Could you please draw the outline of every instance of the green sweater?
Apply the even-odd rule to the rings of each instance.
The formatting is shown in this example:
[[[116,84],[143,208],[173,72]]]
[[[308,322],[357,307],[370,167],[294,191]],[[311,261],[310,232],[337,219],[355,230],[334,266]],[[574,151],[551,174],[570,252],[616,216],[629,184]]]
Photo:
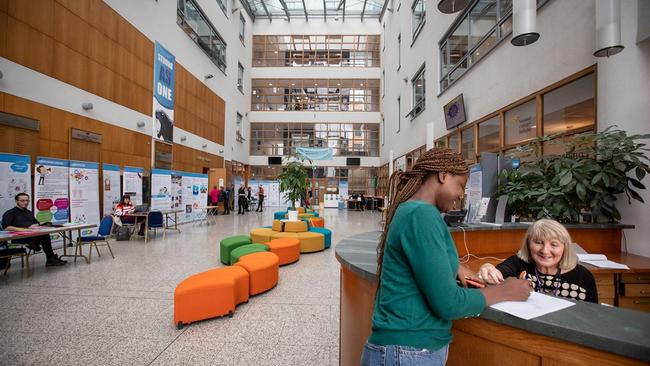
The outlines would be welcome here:
[[[379,345],[398,345],[435,350],[442,348],[451,341],[451,320],[465,317],[478,316],[486,305],[485,298],[479,290],[460,287],[456,282],[456,276],[459,264],[457,250],[437,207],[422,201],[408,201],[399,205],[390,225],[384,250],[383,265],[380,284],[375,303],[371,336],[368,342]]]

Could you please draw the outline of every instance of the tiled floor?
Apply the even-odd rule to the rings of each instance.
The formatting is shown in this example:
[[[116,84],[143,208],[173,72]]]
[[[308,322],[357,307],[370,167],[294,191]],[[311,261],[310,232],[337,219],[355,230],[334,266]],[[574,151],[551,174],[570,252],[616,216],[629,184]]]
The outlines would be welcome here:
[[[16,260],[5,277],[0,277],[0,331],[3,337],[0,348],[0,365],[149,365],[338,365],[339,297],[339,264],[335,258],[334,247],[339,240],[353,234],[379,229],[380,214],[371,212],[325,211],[326,226],[333,231],[333,247],[323,252],[302,255],[299,262],[281,268],[278,286],[238,307],[233,318],[213,319],[194,324],[179,331],[173,326],[173,291],[177,283],[189,275],[219,266],[219,241],[224,237],[248,232],[251,228],[271,224],[273,208],[260,214],[217,216],[213,226],[182,225],[182,234],[170,233],[164,241],[162,235],[145,245],[143,241],[111,242],[116,259],[111,259],[106,248],[102,248],[102,257],[93,256],[93,262],[89,265],[82,261],[62,267],[45,268],[42,253],[33,258],[33,271],[29,275],[20,269],[20,262]]]

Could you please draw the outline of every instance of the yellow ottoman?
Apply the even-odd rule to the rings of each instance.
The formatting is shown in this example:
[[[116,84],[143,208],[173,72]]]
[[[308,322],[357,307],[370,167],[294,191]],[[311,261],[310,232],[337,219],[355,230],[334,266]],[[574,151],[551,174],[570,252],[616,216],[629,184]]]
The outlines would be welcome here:
[[[306,253],[319,251],[324,250],[324,246],[325,238],[323,234],[312,232],[302,232],[298,233],[286,232],[277,233],[277,232],[272,235],[272,239],[283,238],[296,238],[300,241],[301,253]]]
[[[272,240],[272,235],[277,232],[275,231],[274,231],[270,228],[255,228],[250,231],[250,235],[252,243],[265,243],[271,240]]]

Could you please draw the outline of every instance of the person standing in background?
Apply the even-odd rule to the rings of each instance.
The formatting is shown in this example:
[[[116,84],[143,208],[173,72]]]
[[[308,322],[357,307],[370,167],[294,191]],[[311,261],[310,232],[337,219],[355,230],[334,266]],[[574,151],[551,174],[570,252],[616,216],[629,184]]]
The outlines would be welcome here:
[[[225,188],[222,186],[220,187],[221,195],[220,193],[220,198],[223,202],[224,206],[224,210],[223,214],[228,215],[230,212],[231,207],[230,202],[230,200],[231,192],[229,188]]]
[[[258,196],[258,206],[256,211],[259,212],[263,212],[263,207],[264,197],[264,189],[262,185],[259,185]]]
[[[250,207],[252,200],[252,187],[250,186],[247,187],[246,206],[246,211],[249,212],[250,212]]]
[[[209,199],[209,205],[212,206],[217,206],[219,201],[220,192],[217,187],[216,185],[215,185],[208,195]],[[218,210],[214,210],[214,215],[218,214]]]
[[[238,190],[238,214],[245,215],[246,209],[246,198],[247,192],[246,188],[242,182]]]

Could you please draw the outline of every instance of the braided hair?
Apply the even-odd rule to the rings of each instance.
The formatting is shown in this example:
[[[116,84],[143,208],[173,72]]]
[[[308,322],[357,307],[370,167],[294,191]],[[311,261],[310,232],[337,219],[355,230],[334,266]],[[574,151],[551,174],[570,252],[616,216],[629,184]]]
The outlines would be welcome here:
[[[399,205],[412,197],[420,188],[425,181],[432,175],[442,172],[450,173],[456,175],[466,175],[469,171],[468,165],[460,154],[448,148],[434,148],[427,151],[419,157],[412,169],[406,172],[398,171],[392,174],[389,179],[388,206],[385,224],[377,250],[378,257],[377,278],[380,279],[383,257],[388,231],[394,215]]]

